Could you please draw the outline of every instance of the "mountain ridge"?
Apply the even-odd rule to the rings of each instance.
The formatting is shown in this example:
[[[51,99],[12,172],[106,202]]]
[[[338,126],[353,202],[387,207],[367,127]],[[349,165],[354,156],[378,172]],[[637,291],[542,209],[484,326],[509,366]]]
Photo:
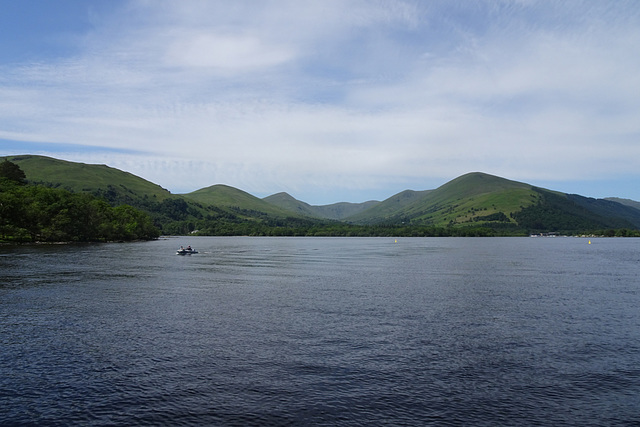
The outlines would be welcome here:
[[[242,209],[248,211],[259,211],[280,216],[286,216],[291,214],[291,213],[267,202],[249,193],[231,186],[220,184],[214,184],[214,185],[196,190],[190,193],[180,194],[180,196],[193,200],[201,204],[207,204],[236,209]]]
[[[242,190],[227,185],[217,184],[185,194],[173,194],[158,185],[126,172],[106,166],[70,162],[37,155],[4,156],[24,169],[28,180],[51,186],[59,186],[78,191],[86,191],[103,197],[113,204],[129,204],[150,211],[157,222],[166,225],[162,232],[183,233],[203,232],[216,233],[231,232],[229,228],[222,230],[220,224],[242,224],[247,233],[264,232],[265,227],[288,227],[294,223],[298,233],[335,223],[344,224],[342,233],[351,226],[400,227],[418,229],[482,229],[507,235],[543,232],[575,232],[579,229],[640,228],[640,203],[626,199],[594,199],[578,195],[571,195],[480,172],[471,172],[455,178],[432,190],[405,190],[384,200],[359,203],[342,202],[315,206],[299,200],[282,191],[261,199]]]
[[[281,192],[262,198],[267,202],[293,212],[312,217],[335,220],[342,220],[378,204],[381,202],[373,200],[360,203],[341,202],[325,205],[311,205],[305,202],[296,199],[292,196],[285,192]]]

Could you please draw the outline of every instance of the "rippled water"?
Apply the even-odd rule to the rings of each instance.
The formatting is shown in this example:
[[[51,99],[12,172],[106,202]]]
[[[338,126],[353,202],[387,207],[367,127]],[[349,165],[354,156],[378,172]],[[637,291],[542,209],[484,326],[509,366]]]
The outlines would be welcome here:
[[[0,247],[0,425],[619,425],[640,424],[640,240],[556,238],[463,238],[401,239],[371,238],[175,238],[143,243],[71,246]],[[174,255],[180,244],[192,244],[201,253],[190,256]]]

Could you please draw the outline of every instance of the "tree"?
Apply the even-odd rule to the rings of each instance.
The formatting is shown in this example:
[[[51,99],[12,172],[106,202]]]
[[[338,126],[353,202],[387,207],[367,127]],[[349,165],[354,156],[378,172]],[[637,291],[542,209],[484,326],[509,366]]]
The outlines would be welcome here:
[[[72,193],[66,190],[34,185],[21,185],[3,176],[0,180],[0,240],[13,241],[69,242],[104,241],[111,241],[158,238],[159,233],[146,213],[125,205],[114,209],[105,201],[88,194]]]
[[[26,184],[26,176],[24,172],[18,165],[6,159],[0,164],[0,179],[4,178],[17,183],[22,184]]]

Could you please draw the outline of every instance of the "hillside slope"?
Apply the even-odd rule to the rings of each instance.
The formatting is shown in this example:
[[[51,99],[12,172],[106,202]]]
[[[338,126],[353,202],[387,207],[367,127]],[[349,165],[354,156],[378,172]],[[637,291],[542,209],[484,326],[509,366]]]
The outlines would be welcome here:
[[[195,230],[200,220],[238,223],[249,220],[262,220],[272,214],[280,216],[284,215],[282,211],[274,212],[274,207],[242,191],[229,188],[229,197],[218,199],[214,197],[208,198],[208,189],[203,189],[191,196],[175,195],[155,184],[127,172],[106,166],[71,162],[42,156],[30,155],[8,156],[8,159],[19,166],[25,173],[30,182],[52,187],[59,187],[75,192],[85,192],[103,198],[113,206],[128,205],[138,208],[150,214],[156,226],[166,234],[185,234]],[[245,197],[231,197],[232,193],[243,194]]]
[[[285,192],[281,192],[266,197],[262,199],[266,202],[279,208],[295,214],[310,217],[318,217],[317,213],[310,204],[297,200],[292,196]]]
[[[215,185],[182,195],[175,195],[159,186],[134,175],[108,166],[76,163],[35,155],[7,156],[23,170],[30,182],[68,189],[75,192],[87,192],[103,198],[114,206],[128,204],[150,213],[156,225],[166,234],[184,234],[194,232],[217,235],[380,235],[394,231],[414,235],[522,235],[527,233],[552,231],[574,233],[592,230],[636,230],[632,233],[620,232],[615,235],[635,235],[640,228],[640,213],[637,202],[595,199],[537,188],[527,184],[479,172],[468,173],[452,180],[434,190],[414,191],[409,189],[380,202],[348,203],[314,206],[298,200],[283,192],[261,199],[241,190],[225,185]]]
[[[263,200],[288,211],[297,213],[306,216],[315,218],[335,220],[342,220],[348,217],[370,208],[380,203],[377,201],[369,201],[361,203],[356,203],[342,202],[326,205],[311,205],[305,202],[299,201],[287,193],[282,192],[264,198]]]
[[[99,165],[71,162],[43,156],[33,155],[6,156],[9,161],[18,165],[25,173],[29,181],[35,183],[45,183],[55,187],[60,187],[75,192],[86,192],[130,204],[137,204],[138,199],[153,198],[159,201],[171,197],[171,193],[160,186],[130,173],[104,165]]]
[[[603,199],[614,202],[640,210],[640,202],[634,200],[621,198],[611,197],[610,197]]]
[[[391,197],[375,207],[346,219],[353,222],[363,224],[388,223],[410,223],[415,225],[452,226],[469,223],[481,224],[488,222],[515,222],[510,219],[510,214],[537,201],[537,196],[530,185],[478,172],[473,172],[459,177],[434,190],[419,192],[406,191]]]
[[[252,214],[273,215],[279,217],[300,216],[300,214],[286,210],[265,201],[246,192],[230,186],[220,184],[216,184],[193,192],[180,195],[183,197],[201,204],[215,206],[219,208],[226,208],[231,209],[237,212],[242,212],[246,214]]]
[[[380,202],[369,208],[358,213],[345,218],[349,222],[361,224],[370,224],[386,222],[386,221],[397,222],[398,218],[403,218],[406,207],[419,202],[425,198],[432,190],[417,191],[411,190],[405,190],[390,197]]]
[[[625,228],[640,229],[640,211],[613,201],[594,199],[537,188],[528,184],[474,171],[461,176],[432,191],[418,194],[403,192],[384,201],[380,205],[346,219],[357,224],[377,224],[446,227],[460,228],[469,227],[487,227],[507,233],[524,233],[553,231],[570,233],[579,230],[616,229]]]

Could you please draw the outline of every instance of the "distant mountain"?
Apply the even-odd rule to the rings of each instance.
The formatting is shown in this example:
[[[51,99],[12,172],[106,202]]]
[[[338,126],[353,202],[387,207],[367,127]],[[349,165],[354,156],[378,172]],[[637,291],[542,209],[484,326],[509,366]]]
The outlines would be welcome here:
[[[305,202],[299,201],[287,193],[282,192],[264,198],[263,200],[269,203],[291,212],[310,217],[317,218],[335,220],[342,220],[348,217],[381,203],[377,201],[371,201],[360,203],[341,202],[328,205],[311,205]]]
[[[585,230],[608,228],[640,228],[640,210],[611,201],[591,199],[576,195],[570,195],[534,187],[528,184],[510,180],[478,172],[474,172],[459,177],[432,191],[418,193],[402,192],[365,211],[345,219],[358,224],[377,224],[452,227],[488,227],[498,230],[522,230],[528,232]]]
[[[263,198],[264,201],[292,213],[309,217],[318,217],[317,213],[312,206],[307,203],[298,200],[285,192],[280,192]]]
[[[640,228],[640,203],[629,200],[625,203],[609,199],[601,199],[589,198],[574,194],[568,194],[567,198],[578,205],[583,207],[590,212],[603,218],[616,218],[619,220],[608,220],[613,228],[619,228],[629,226],[624,224],[625,221],[633,224],[636,228]]]
[[[417,191],[409,190],[405,190],[367,209],[345,218],[349,222],[365,224],[370,223],[376,223],[388,221],[395,222],[394,219],[399,218],[406,207],[420,200],[432,191],[431,190]]]
[[[640,210],[640,202],[629,199],[619,198],[613,197],[609,197],[604,199],[610,201],[618,203],[635,208],[636,209]]]
[[[298,216],[299,214],[279,207],[243,191],[230,186],[218,184],[181,195],[185,198],[192,200],[204,205],[212,205],[218,207],[230,208],[249,214],[252,212],[282,217],[293,216]]]
[[[560,232],[573,233],[594,230],[625,230],[640,230],[640,203],[622,199],[595,199],[553,191],[479,172],[468,173],[452,180],[433,190],[416,191],[405,190],[381,202],[350,203],[346,202],[320,206],[312,206],[285,193],[280,193],[261,199],[243,191],[226,185],[213,185],[187,194],[175,195],[155,184],[129,173],[103,165],[91,165],[32,155],[7,156],[24,171],[28,181],[54,187],[62,187],[75,192],[88,192],[103,198],[115,205],[127,204],[147,211],[165,234],[184,234],[197,231],[211,235],[377,235],[400,232],[410,235],[521,235],[533,232]],[[619,235],[633,235],[622,231]]]
[[[537,196],[530,185],[513,181],[482,173],[474,172],[459,177],[434,190],[417,192],[413,191],[405,191],[387,199],[377,206],[346,219],[356,223],[366,224],[385,223],[391,224],[406,223],[440,226],[452,226],[470,223],[479,224],[496,221],[490,215],[507,216],[506,222],[515,222],[508,216],[512,213],[535,202]]]
[[[366,210],[379,204],[381,202],[372,200],[370,201],[359,203],[341,202],[328,205],[313,206],[318,213],[319,217],[338,220],[342,220]]]

